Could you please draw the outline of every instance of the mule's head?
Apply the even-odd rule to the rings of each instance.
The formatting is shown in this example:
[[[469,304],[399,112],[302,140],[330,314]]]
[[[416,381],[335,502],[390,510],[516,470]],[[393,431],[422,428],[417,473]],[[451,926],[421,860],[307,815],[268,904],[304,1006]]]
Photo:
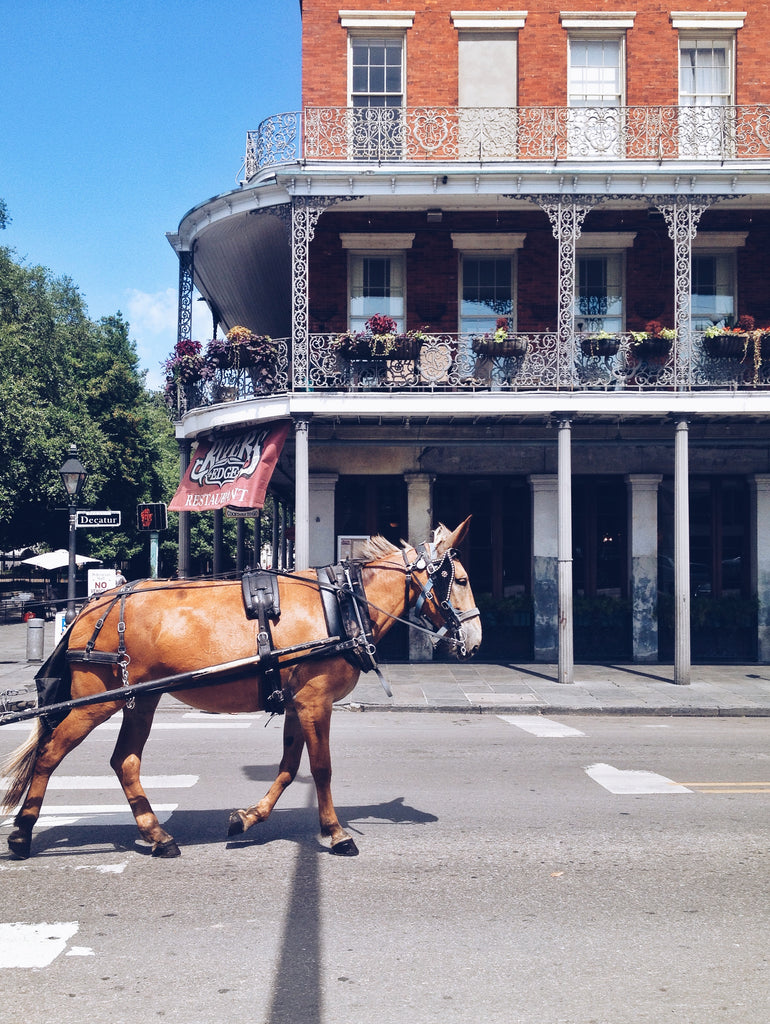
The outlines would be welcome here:
[[[456,548],[464,539],[468,531],[470,516],[452,532],[441,523],[434,532],[432,543],[424,544],[420,549],[426,559],[426,568],[430,584],[429,591],[419,612],[436,627],[440,635],[439,648],[458,659],[470,658],[479,650],[482,637],[481,621],[467,573],[458,556]]]

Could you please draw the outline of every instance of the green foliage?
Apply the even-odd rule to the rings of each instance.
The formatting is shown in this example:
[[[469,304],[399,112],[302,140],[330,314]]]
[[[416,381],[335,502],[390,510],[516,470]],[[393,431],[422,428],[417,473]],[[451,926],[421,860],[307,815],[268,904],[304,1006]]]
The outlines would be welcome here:
[[[178,458],[172,430],[160,398],[147,391],[127,325],[120,313],[91,322],[81,295],[69,278],[55,278],[44,268],[21,265],[9,249],[0,247],[0,548],[13,548],[42,542],[52,547],[66,546],[67,522],[62,510],[65,499],[58,471],[73,441],[90,475],[80,502],[85,507],[122,510],[124,524],[120,531],[102,530],[89,532],[84,550],[108,563],[128,562],[145,550],[134,526],[134,510],[139,501],[170,500],[178,480]],[[6,209],[0,204],[0,225]]]

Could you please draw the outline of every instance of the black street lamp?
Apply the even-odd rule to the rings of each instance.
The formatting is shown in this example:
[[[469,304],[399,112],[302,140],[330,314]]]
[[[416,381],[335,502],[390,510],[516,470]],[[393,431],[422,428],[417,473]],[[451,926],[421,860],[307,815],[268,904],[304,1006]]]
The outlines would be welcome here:
[[[87,472],[77,456],[77,445],[71,444],[69,450],[69,456],[59,471],[69,502],[69,554],[67,600],[67,608],[65,616],[65,622],[68,626],[75,618],[75,587],[76,565],[76,512],[78,499],[87,479]]]

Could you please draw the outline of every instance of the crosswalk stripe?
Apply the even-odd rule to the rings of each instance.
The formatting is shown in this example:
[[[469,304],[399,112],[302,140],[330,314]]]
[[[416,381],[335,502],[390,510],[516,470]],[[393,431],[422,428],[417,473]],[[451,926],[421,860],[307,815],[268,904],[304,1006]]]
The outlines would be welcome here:
[[[73,824],[95,826],[133,824],[135,820],[128,804],[119,805],[65,805],[45,808],[35,826],[37,831],[52,827]],[[152,806],[160,823],[165,822],[177,808],[179,804],[161,804]],[[0,822],[1,827],[13,826],[14,822],[13,816]]]
[[[53,775],[49,781],[47,790],[120,789],[120,784],[116,776],[112,775],[102,776],[61,776]],[[162,788],[166,789],[183,788],[190,788],[197,783],[199,776],[195,775],[171,775],[167,776],[142,776],[141,780],[143,788],[148,789]]]
[[[153,723],[152,731],[167,730],[222,729],[249,729],[258,718],[243,716],[224,717],[216,716],[201,716],[200,720],[188,720],[177,722],[171,722],[157,721]],[[122,723],[122,717],[113,717],[95,728],[91,735],[105,734],[118,731]],[[29,722],[17,722],[0,725],[0,737],[4,732],[19,731],[29,734],[31,727]]]
[[[666,777],[653,772],[642,770],[621,770],[606,764],[599,763],[584,768],[588,776],[615,795],[675,794],[692,793],[692,790]]]
[[[583,732],[570,726],[536,715],[497,715],[500,719],[538,737],[545,738],[554,738],[584,736]]]

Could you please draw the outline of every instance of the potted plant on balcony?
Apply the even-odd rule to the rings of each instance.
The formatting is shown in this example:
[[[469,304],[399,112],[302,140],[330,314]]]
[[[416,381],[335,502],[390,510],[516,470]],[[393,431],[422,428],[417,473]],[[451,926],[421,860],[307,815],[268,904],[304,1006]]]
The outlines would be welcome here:
[[[580,343],[583,354],[592,358],[608,358],[614,355],[618,352],[620,345],[620,339],[618,335],[614,333],[603,331],[582,335],[580,339]]]
[[[703,338],[704,349],[711,358],[721,358],[744,359],[747,353],[750,339],[755,329],[755,321],[753,317],[748,315],[741,315],[733,328],[726,323],[721,325],[713,325],[705,330]]]
[[[205,356],[207,365],[213,370],[247,370],[255,389],[262,392],[272,390],[275,384],[277,364],[277,347],[269,336],[256,334],[248,328],[238,325],[230,330],[225,339],[216,338],[208,343]]]
[[[493,357],[504,356],[522,357],[526,354],[528,347],[528,339],[509,330],[509,321],[507,317],[497,317],[495,331],[481,336],[475,336],[472,340],[472,349],[474,353]]]
[[[164,392],[164,399],[171,410],[179,413],[185,410],[193,399],[195,389],[211,378],[212,373],[202,353],[202,346],[200,342],[182,338],[175,345],[171,355],[161,364],[165,375]]]
[[[638,332],[631,332],[631,347],[633,355],[640,360],[654,359],[667,357],[676,338],[676,330],[672,328],[663,328],[659,321],[652,320],[645,325],[644,331]]]
[[[366,321],[366,330],[362,332],[346,332],[336,337],[332,344],[345,359],[352,360],[384,359],[389,360],[412,360],[417,358],[425,337],[426,328],[397,334],[397,322],[391,317],[384,314],[375,314]]]

